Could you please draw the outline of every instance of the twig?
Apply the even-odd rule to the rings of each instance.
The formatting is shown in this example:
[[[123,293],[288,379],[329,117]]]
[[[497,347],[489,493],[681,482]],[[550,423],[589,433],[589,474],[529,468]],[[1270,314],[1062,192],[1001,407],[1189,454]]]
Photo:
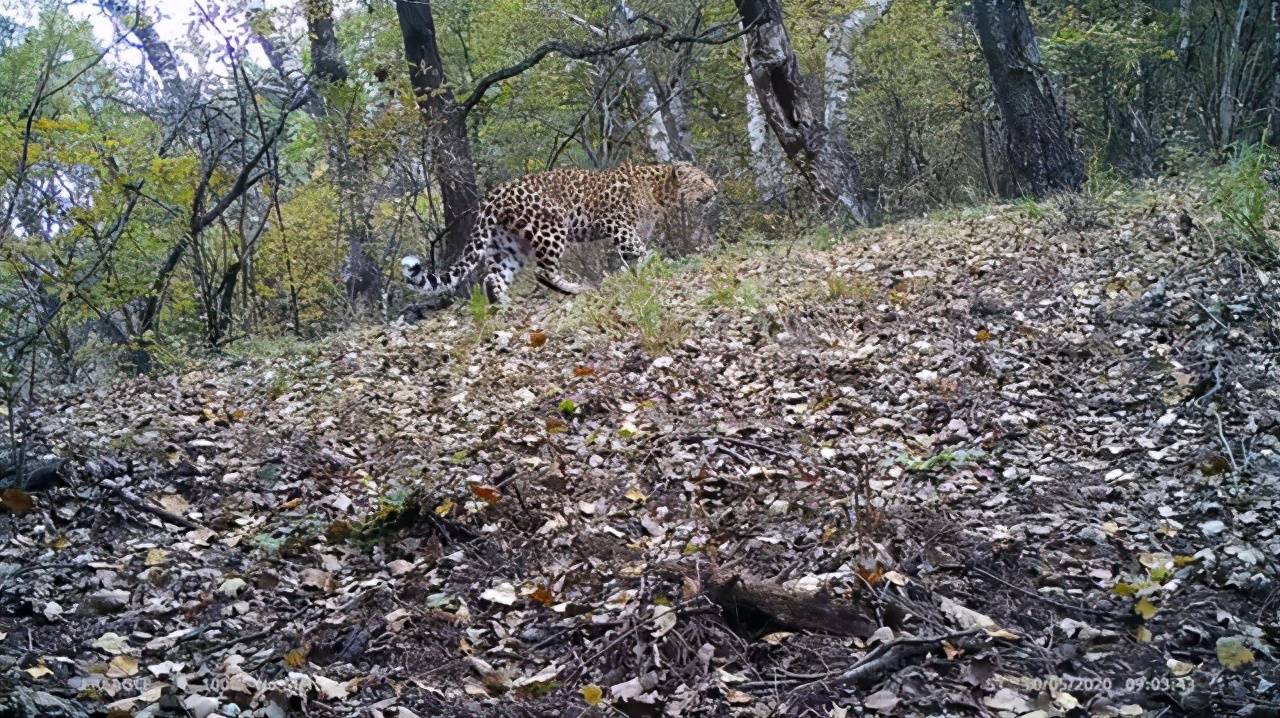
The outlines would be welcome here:
[[[1217,431],[1220,439],[1227,453],[1228,458],[1234,472],[1238,473],[1240,469],[1235,457],[1230,443],[1225,434],[1221,417],[1219,412],[1215,410],[1213,414],[1216,421]]]
[[[848,683],[867,684],[884,672],[894,670],[904,661],[926,652],[930,648],[945,642],[953,641],[984,632],[980,627],[935,637],[898,639],[878,646],[850,668],[834,676],[820,679],[798,687],[798,691],[824,684],[840,685]]]
[[[203,525],[145,501],[123,487],[108,484],[111,490],[127,504],[133,507],[158,517],[168,523],[185,527],[192,530],[208,530]]]
[[[1086,613],[1099,616],[1113,617],[1114,613],[1084,606],[1078,606],[1064,603],[1016,585],[1004,579],[997,575],[975,566],[966,566],[962,564],[956,564],[958,568],[970,570],[1022,594],[1036,599],[1064,610]]]

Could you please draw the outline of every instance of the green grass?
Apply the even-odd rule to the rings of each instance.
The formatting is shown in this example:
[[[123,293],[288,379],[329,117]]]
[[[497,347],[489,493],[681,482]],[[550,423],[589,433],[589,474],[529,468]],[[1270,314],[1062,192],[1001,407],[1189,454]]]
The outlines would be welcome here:
[[[1280,262],[1280,233],[1274,229],[1276,204],[1280,201],[1280,191],[1263,179],[1263,173],[1275,169],[1279,159],[1275,152],[1259,143],[1238,147],[1230,163],[1219,172],[1214,182],[1213,206],[1221,215],[1228,232],[1228,240],[1260,264],[1275,265]]]

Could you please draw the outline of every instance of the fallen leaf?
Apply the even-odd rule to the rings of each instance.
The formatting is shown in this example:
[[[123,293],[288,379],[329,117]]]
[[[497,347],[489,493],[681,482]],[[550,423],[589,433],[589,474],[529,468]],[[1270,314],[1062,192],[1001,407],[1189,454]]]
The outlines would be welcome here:
[[[356,680],[354,679],[345,682],[341,682],[333,680],[321,675],[313,675],[312,679],[323,698],[329,700],[342,700],[349,696],[356,684]]]
[[[1256,656],[1251,649],[1244,645],[1244,639],[1240,636],[1219,638],[1216,643],[1216,654],[1219,661],[1226,668],[1236,670],[1254,661]]]
[[[547,606],[553,605],[556,601],[554,596],[550,589],[545,586],[539,585],[530,596],[533,600]]]
[[[47,676],[52,675],[53,671],[43,664],[23,669],[34,679],[40,679]]]
[[[601,687],[595,684],[586,684],[579,690],[585,702],[592,706],[597,706],[603,701],[603,691]]]
[[[131,656],[123,655],[118,655],[110,661],[106,676],[110,678],[124,678],[131,677],[137,674],[139,669],[139,665],[137,659]]]
[[[1145,620],[1149,620],[1154,616],[1158,609],[1151,601],[1144,597],[1137,602],[1134,607],[1134,612],[1139,615]]]
[[[518,599],[516,592],[511,583],[504,582],[485,590],[480,596],[481,599],[493,603],[509,606],[514,605]]]
[[[501,496],[500,492],[494,487],[481,484],[469,484],[470,491],[477,497],[490,504],[495,504],[500,500]]]
[[[163,508],[172,513],[178,515],[184,514],[189,508],[189,503],[183,496],[175,494],[161,496],[159,502]]]
[[[864,707],[878,712],[887,713],[891,712],[896,706],[900,700],[897,694],[887,689],[883,689],[864,698]]]
[[[149,550],[144,561],[145,565],[149,567],[159,566],[166,562],[169,554],[166,550],[159,548],[154,548]]]
[[[534,348],[538,348],[544,345],[547,340],[548,336],[545,332],[535,330],[529,333],[528,340],[529,345]]]
[[[580,378],[594,375],[596,371],[592,366],[575,366],[573,370],[573,375]]]
[[[34,507],[34,500],[32,496],[23,490],[15,488],[11,488],[0,492],[0,505],[2,505],[12,513],[21,515],[31,511]]]
[[[568,424],[563,420],[558,417],[550,417],[546,419],[545,426],[547,433],[551,434],[555,434],[567,432],[568,428]]]

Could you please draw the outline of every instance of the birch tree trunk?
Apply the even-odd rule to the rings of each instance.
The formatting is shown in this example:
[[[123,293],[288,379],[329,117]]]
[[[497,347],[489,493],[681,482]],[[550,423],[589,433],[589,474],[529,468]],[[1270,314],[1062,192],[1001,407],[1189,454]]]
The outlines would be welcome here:
[[[862,8],[836,18],[824,33],[829,44],[825,60],[824,89],[825,104],[824,119],[828,132],[834,136],[847,137],[848,131],[847,109],[854,87],[853,49],[855,40],[859,37],[888,10],[892,0],[867,0]]]
[[[1270,97],[1269,120],[1269,134],[1272,144],[1280,147],[1280,0],[1272,0],[1270,7],[1273,26],[1272,71],[1272,85]]]
[[[679,84],[669,88],[662,87],[641,56],[637,47],[626,51],[623,60],[640,94],[639,108],[645,125],[647,144],[657,160],[666,163],[678,161],[696,161],[696,156],[692,144],[687,116]],[[627,24],[634,22],[638,16],[624,0],[616,4],[615,11],[618,17]]]
[[[1000,109],[1007,136],[1009,161],[1015,174],[1015,191],[1040,197],[1057,190],[1077,190],[1082,186],[1085,176],[1082,160],[1072,138],[1066,108],[1042,63],[1037,39],[1022,0],[974,0],[974,13],[980,44],[989,69],[993,93]]]
[[[1179,13],[1179,32],[1177,50],[1178,59],[1185,67],[1189,65],[1190,59],[1191,27],[1192,0],[1180,0]]]
[[[820,113],[825,109],[822,99],[813,97],[817,88],[800,72],[798,61],[785,28],[780,0],[735,0],[746,38],[748,73],[765,119],[791,163],[809,183],[821,199],[855,222],[865,224],[870,220],[870,211],[864,200],[861,174],[853,154],[842,150],[839,139],[833,141]]]
[[[1218,95],[1218,114],[1219,146],[1224,147],[1230,144],[1233,138],[1237,111],[1235,93],[1235,77],[1240,55],[1240,40],[1249,9],[1249,0],[1239,0],[1229,48],[1224,63],[1223,75]]]
[[[762,203],[768,205],[780,205],[785,203],[785,188],[783,170],[786,159],[776,141],[770,134],[768,125],[752,82],[749,64],[744,63],[744,81],[747,118],[747,130],[750,147],[750,160],[756,187]]]

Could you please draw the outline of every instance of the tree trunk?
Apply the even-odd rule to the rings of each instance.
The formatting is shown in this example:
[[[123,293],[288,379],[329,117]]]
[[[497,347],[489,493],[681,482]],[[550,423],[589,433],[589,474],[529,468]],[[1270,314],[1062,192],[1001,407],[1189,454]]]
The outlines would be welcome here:
[[[1177,55],[1184,68],[1190,66],[1192,0],[1180,0],[1179,13],[1179,30],[1177,50]]]
[[[806,179],[823,201],[831,204],[843,214],[858,223],[868,223],[870,212],[863,197],[862,178],[855,159],[840,138],[833,139],[819,112],[824,109],[822,99],[814,97],[816,88],[802,74],[784,25],[780,0],[735,0],[746,38],[748,72],[763,115],[789,160]]]
[[[464,115],[447,83],[436,39],[436,33],[429,0],[396,0],[397,15],[404,42],[406,59],[410,67],[410,77],[419,107],[426,123],[432,161],[440,186],[446,229],[443,257],[450,260],[458,255],[468,239],[480,198]]]
[[[1085,176],[1082,160],[1071,136],[1066,108],[1042,63],[1037,39],[1022,0],[977,0],[973,3],[980,44],[989,69],[993,92],[1005,126],[1008,158],[1014,174],[1016,192],[1040,197],[1058,190],[1077,190],[1082,186]]]
[[[782,169],[785,162],[785,158],[778,143],[770,136],[768,125],[752,82],[749,63],[744,63],[744,75],[746,92],[747,130],[750,148],[750,159],[756,186],[761,202],[766,205],[784,205],[786,191]]]
[[[854,83],[853,50],[854,40],[862,34],[887,11],[891,0],[867,0],[862,8],[836,18],[825,32],[828,44],[825,62],[824,87],[825,106],[824,111],[824,121],[830,134],[847,140],[848,132],[847,109]]]
[[[1271,0],[1271,19],[1273,24],[1272,73],[1272,85],[1270,98],[1269,119],[1269,136],[1273,146],[1280,146],[1280,0]]]
[[[679,86],[663,88],[649,69],[641,56],[638,48],[632,48],[624,51],[623,60],[641,96],[639,105],[642,120],[645,124],[647,143],[657,160],[666,163],[678,161],[695,161],[696,157],[692,145],[687,116]],[[626,25],[635,22],[638,16],[626,2],[619,2],[615,7],[616,14]]]
[[[1249,8],[1249,0],[1239,0],[1229,48],[1224,63],[1223,75],[1218,95],[1218,115],[1219,147],[1225,147],[1233,141],[1237,111],[1235,92],[1235,75],[1240,55],[1240,40]]]
[[[351,120],[331,111],[326,100],[322,106],[328,121],[330,159],[335,172],[334,178],[340,205],[340,227],[348,243],[347,255],[341,274],[348,297],[353,300],[375,297],[381,292],[382,275],[378,266],[370,257],[367,248],[372,238],[371,211],[366,202],[366,189],[370,183],[367,168],[360,159],[352,156],[350,145]],[[349,70],[342,57],[336,36],[332,0],[306,0],[305,7],[313,74],[324,86],[343,85],[349,80]]]

